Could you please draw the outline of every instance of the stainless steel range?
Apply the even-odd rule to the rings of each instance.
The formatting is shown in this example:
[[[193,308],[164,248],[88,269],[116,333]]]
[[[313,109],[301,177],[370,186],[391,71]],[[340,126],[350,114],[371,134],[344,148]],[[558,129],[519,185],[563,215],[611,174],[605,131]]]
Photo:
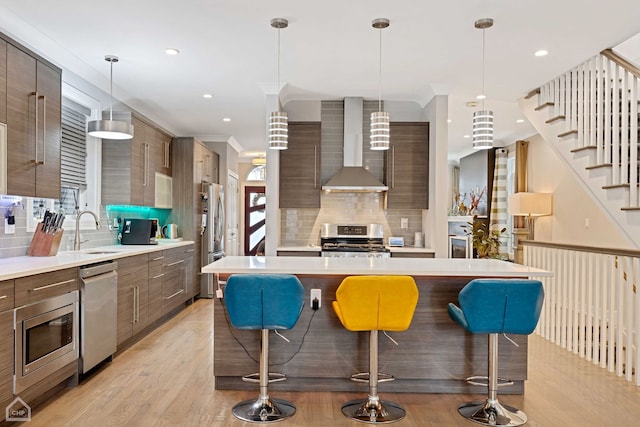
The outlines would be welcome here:
[[[321,253],[323,257],[357,257],[380,258],[386,258],[390,257],[389,249],[385,247],[383,236],[383,226],[380,224],[357,225],[353,224],[323,224],[321,231]]]

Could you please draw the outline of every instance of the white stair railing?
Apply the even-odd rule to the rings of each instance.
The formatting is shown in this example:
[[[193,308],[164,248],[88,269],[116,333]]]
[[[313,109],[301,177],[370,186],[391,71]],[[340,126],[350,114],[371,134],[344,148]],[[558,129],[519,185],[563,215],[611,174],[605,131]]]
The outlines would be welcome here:
[[[562,139],[569,137],[575,139],[574,152],[589,150],[594,152],[593,162],[588,168],[610,168],[607,188],[623,187],[629,189],[626,205],[623,210],[640,210],[640,178],[638,172],[638,87],[640,79],[640,69],[612,51],[608,49],[543,85],[538,94],[539,108],[549,107],[549,117],[546,123],[551,124],[562,120],[564,124],[558,136]]]
[[[640,386],[640,338],[637,332],[640,331],[640,299],[637,294],[637,285],[640,281],[640,251],[631,251],[563,245],[534,241],[528,241],[524,243],[524,265],[553,271],[555,276],[542,279],[545,291],[545,300],[536,333],[566,350]]]

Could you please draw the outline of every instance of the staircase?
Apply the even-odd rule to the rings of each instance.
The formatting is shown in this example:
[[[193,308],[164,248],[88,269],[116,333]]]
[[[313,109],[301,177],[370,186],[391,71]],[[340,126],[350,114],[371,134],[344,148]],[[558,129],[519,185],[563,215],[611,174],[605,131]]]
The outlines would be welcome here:
[[[638,143],[640,118],[638,114],[640,69],[611,50],[606,50],[533,91],[519,101],[521,110],[539,133],[578,175],[583,185],[613,221],[635,246],[640,248],[640,181]]]

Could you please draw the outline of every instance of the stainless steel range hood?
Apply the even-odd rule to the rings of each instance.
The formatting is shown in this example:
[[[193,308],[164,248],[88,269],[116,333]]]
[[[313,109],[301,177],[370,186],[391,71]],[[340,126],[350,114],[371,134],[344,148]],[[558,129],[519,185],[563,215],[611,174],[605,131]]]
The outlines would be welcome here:
[[[363,98],[355,97],[344,98],[344,136],[343,159],[343,168],[336,173],[326,184],[322,186],[322,190],[330,191],[353,192],[380,192],[388,190],[388,187],[383,184],[373,175],[363,167],[362,151],[363,149],[363,133],[362,129],[363,121]]]

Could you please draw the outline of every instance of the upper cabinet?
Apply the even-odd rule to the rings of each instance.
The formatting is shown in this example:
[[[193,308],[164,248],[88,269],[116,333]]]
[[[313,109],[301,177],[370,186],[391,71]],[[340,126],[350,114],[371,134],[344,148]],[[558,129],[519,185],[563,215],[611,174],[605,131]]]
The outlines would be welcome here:
[[[288,149],[280,151],[279,192],[279,208],[320,208],[321,189],[320,160],[321,126],[320,122],[290,122],[288,128]]]
[[[391,145],[385,156],[385,183],[389,188],[387,194],[387,209],[428,209],[429,183],[429,124],[425,122],[391,122],[390,127],[390,133]]]
[[[7,44],[5,40],[0,39],[0,123],[6,123],[7,119],[7,107],[6,103],[7,97]]]
[[[170,143],[171,137],[160,130],[146,123],[134,114],[128,113],[118,113],[119,120],[130,120],[134,127],[134,137],[129,140],[103,140],[102,149],[102,204],[123,204],[155,207],[156,203],[156,172],[166,175],[170,174],[171,166],[169,157]]]
[[[3,40],[0,46],[0,60],[6,55],[6,110],[0,109],[0,118],[4,115],[6,119],[8,148],[7,164],[8,178],[7,192],[13,195],[59,199],[60,193],[61,102],[61,70],[23,49]],[[2,79],[3,70],[0,66],[0,83]]]

